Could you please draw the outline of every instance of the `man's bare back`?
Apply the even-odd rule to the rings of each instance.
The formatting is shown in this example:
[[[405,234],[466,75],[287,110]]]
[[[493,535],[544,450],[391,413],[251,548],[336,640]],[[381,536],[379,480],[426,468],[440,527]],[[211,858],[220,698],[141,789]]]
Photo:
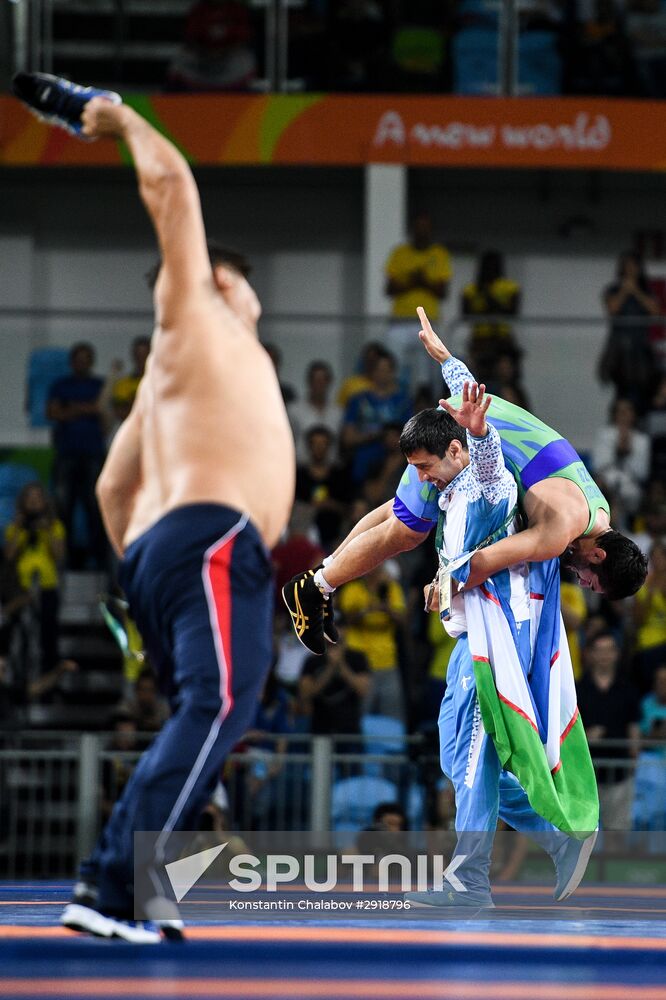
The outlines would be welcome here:
[[[276,543],[288,519],[293,499],[295,458],[292,437],[272,362],[258,340],[238,322],[223,301],[214,295],[191,315],[196,328],[171,331],[166,339],[159,327],[154,334],[151,362],[140,388],[138,403],[141,431],[142,477],[123,542],[124,548],[159,518],[178,505],[208,501],[224,504],[248,513],[269,548]],[[177,348],[164,343],[165,339],[177,341]]]

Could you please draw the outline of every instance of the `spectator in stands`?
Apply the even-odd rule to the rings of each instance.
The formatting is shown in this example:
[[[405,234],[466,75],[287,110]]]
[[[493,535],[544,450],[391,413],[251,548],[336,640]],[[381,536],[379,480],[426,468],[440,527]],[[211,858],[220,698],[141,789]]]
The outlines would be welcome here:
[[[397,358],[400,370],[405,372],[410,384],[423,381],[430,382],[432,378],[432,366],[418,339],[419,322],[416,316],[416,307],[423,306],[434,325],[440,314],[440,302],[447,297],[452,273],[451,259],[448,250],[434,240],[431,214],[421,211],[411,221],[409,242],[394,247],[385,265],[386,282],[385,294],[392,299],[391,319],[386,341]]]
[[[652,98],[666,98],[666,8],[661,0],[627,0],[627,32],[636,60],[642,95]]]
[[[408,4],[399,4],[391,44],[392,69],[391,86],[392,91],[408,91],[417,93],[450,91],[450,82],[446,60],[447,49],[446,42],[448,34],[454,26],[450,16],[453,12],[454,4],[433,3],[428,0],[413,1]]]
[[[314,513],[314,521],[321,546],[327,553],[331,552],[340,536],[342,521],[351,497],[351,484],[347,469],[331,459],[331,453],[334,446],[334,438],[329,428],[315,425],[309,428],[305,436],[306,446],[306,457],[304,462],[298,464],[296,475],[296,499],[310,506]]]
[[[341,0],[330,5],[328,30],[330,62],[330,89],[350,92],[383,90],[388,84],[387,63],[387,46],[388,38],[385,6],[377,0]]]
[[[630,758],[637,756],[638,724],[640,714],[638,693],[619,673],[620,647],[611,632],[601,632],[589,642],[585,651],[585,673],[577,686],[579,710],[597,767],[602,827],[608,830],[629,830],[631,826],[631,808],[633,796],[633,782]],[[624,745],[603,746],[606,740],[625,741]],[[605,763],[620,760],[621,764]]]
[[[282,364],[282,353],[279,347],[272,343],[266,343],[264,346],[274,366],[276,374],[278,378],[281,392],[285,405],[289,406],[295,402],[297,398],[296,393],[292,386],[283,383],[280,377],[280,371]]]
[[[354,483],[360,484],[365,480],[372,465],[382,461],[386,456],[383,438],[385,424],[404,424],[411,415],[411,402],[408,395],[400,388],[397,378],[395,358],[387,351],[383,351],[375,362],[371,376],[371,388],[354,396],[348,404],[345,412],[342,434],[342,444],[351,454],[351,472]]]
[[[167,86],[173,90],[206,91],[239,91],[249,89],[257,75],[256,40],[250,5],[242,0],[198,0],[189,11],[185,28],[185,45],[170,65],[167,76]]]
[[[650,474],[651,478],[666,481],[666,376],[662,376],[658,382],[647,413],[645,417],[644,425],[651,442],[651,453]]]
[[[583,591],[575,581],[575,575],[569,570],[562,568],[560,589],[561,601],[561,611],[566,633],[571,658],[574,677],[577,682],[582,678],[582,663],[580,637],[580,632],[588,614],[588,610]]]
[[[137,720],[129,711],[117,710],[112,721],[112,736],[103,760],[101,781],[102,793],[101,814],[104,821],[108,819],[115,803],[120,796],[130,777],[136,761],[127,759],[127,754],[135,753],[138,757],[139,748]]]
[[[100,397],[100,408],[106,424],[109,443],[120,425],[130,413],[139,385],[144,373],[151,346],[150,337],[141,336],[134,339],[131,346],[131,355],[132,367],[128,374],[122,376],[123,362],[117,359],[112,363],[111,368]]]
[[[305,438],[310,428],[325,426],[330,432],[333,439],[337,438],[342,420],[342,408],[329,398],[333,377],[332,369],[327,362],[318,360],[309,365],[306,378],[307,388],[305,397],[289,406],[288,413],[296,445],[297,459],[303,461],[306,455]]]
[[[14,565],[20,586],[24,592],[31,594],[38,614],[40,629],[41,668],[43,672],[51,671],[59,661],[59,612],[60,604],[59,571],[64,559],[65,549],[65,530],[63,524],[55,515],[53,504],[41,483],[35,482],[24,487],[18,496],[15,519],[5,530],[4,554],[7,562]]]
[[[27,724],[26,709],[29,704],[47,699],[58,687],[61,678],[78,670],[78,663],[70,659],[63,659],[52,669],[39,677],[30,679],[19,675],[17,670],[13,668],[8,657],[2,653],[0,657],[0,727],[5,729],[22,727]]]
[[[397,802],[382,802],[375,808],[372,818],[372,829],[379,831],[394,833],[404,832],[408,830],[408,818],[402,806]]]
[[[648,484],[643,497],[642,508],[636,520],[635,531],[631,536],[644,554],[648,556],[655,541],[666,537],[666,482],[652,479]]]
[[[273,668],[267,677],[252,727],[244,736],[243,743],[248,744],[248,749],[252,762],[249,770],[247,790],[251,803],[253,824],[281,830],[280,819],[276,812],[279,798],[277,780],[283,770],[289,746],[286,736],[294,731],[293,714],[288,692],[280,683]]]
[[[316,735],[340,734],[345,735],[360,735],[362,709],[369,692],[371,680],[370,668],[366,657],[362,652],[349,648],[346,642],[345,628],[340,624],[340,639],[337,644],[329,646],[324,656],[311,656],[306,659],[299,682],[298,691],[301,710],[310,720],[310,731]]]
[[[105,436],[99,401],[104,384],[102,379],[92,374],[95,357],[94,349],[88,343],[77,343],[70,350],[71,376],[57,380],[51,387],[47,407],[47,416],[54,423],[53,440],[55,454],[53,476],[56,501],[66,529],[69,568],[84,569],[89,560],[97,570],[104,568],[107,547],[95,495],[95,485],[105,457]],[[74,528],[74,516],[77,503],[81,505],[86,517],[88,544],[83,550],[77,549]]]
[[[619,398],[612,404],[609,424],[597,431],[592,457],[594,475],[600,475],[611,491],[618,495],[624,509],[630,516],[636,513],[641,501],[643,487],[647,481],[650,469],[650,440],[648,435],[636,429],[637,419],[636,410],[631,400]]]
[[[641,701],[641,718],[640,725],[641,735],[648,740],[657,740],[663,743],[663,747],[660,748],[662,755],[666,754],[666,662],[660,665],[654,672],[652,691]]]
[[[136,723],[139,732],[158,732],[170,715],[170,709],[165,699],[160,695],[156,677],[151,667],[145,667],[139,675],[134,686],[134,697],[121,705],[119,709],[132,716]]]
[[[376,507],[393,497],[404,470],[404,457],[399,445],[399,441],[403,425],[396,423],[387,423],[383,429],[382,444],[384,455],[368,469],[367,476],[363,489],[364,495],[371,509]]]
[[[619,257],[616,280],[603,292],[603,302],[610,321],[608,337],[599,361],[599,376],[602,382],[613,384],[617,396],[629,399],[633,402],[639,415],[643,414],[647,408],[646,404],[653,394],[658,366],[649,338],[649,317],[659,314],[659,303],[651,292],[640,254],[633,252],[625,252]]]
[[[570,93],[590,95],[629,96],[639,92],[635,63],[627,35],[622,14],[613,0],[595,0],[584,19],[578,19],[568,33],[565,43],[568,49],[565,69],[566,75],[565,90]]]
[[[636,629],[634,674],[641,690],[646,691],[652,687],[654,671],[658,665],[666,661],[666,541],[659,539],[653,543],[649,557],[649,571],[645,583],[635,596],[633,608]]]
[[[275,576],[276,594],[276,612],[287,614],[281,595],[281,588],[293,576],[317,565],[324,557],[324,550],[313,538],[314,531],[313,526],[313,510],[307,503],[296,502],[293,508],[286,535],[271,552]]]
[[[488,393],[506,400],[527,410],[532,411],[529,398],[522,384],[519,367],[520,351],[500,349],[492,366],[492,376],[486,383]]]
[[[663,853],[663,835],[666,819],[666,663],[655,670],[652,691],[641,701],[641,749],[636,768],[636,791],[633,810],[633,829],[656,831],[655,844],[657,853]]]
[[[404,718],[404,703],[399,662],[399,643],[406,616],[406,601],[403,589],[397,581],[390,578],[384,565],[373,570],[363,578],[346,584],[340,591],[338,607],[347,624],[347,641],[350,648],[364,653],[372,670],[370,689],[365,700],[364,713],[390,716],[400,719]]]
[[[364,345],[358,360],[355,372],[344,380],[338,392],[337,401],[340,407],[344,410],[352,397],[361,392],[368,391],[372,387],[371,377],[375,362],[384,350],[383,345],[377,342],[373,341]]]
[[[518,314],[520,303],[520,285],[505,276],[503,255],[496,250],[487,250],[480,257],[475,281],[468,283],[463,290],[461,300],[461,312],[468,317],[481,316],[494,317],[473,322],[469,344],[470,364],[473,371],[480,372],[488,382],[496,377],[495,365],[499,354],[512,356],[515,364],[518,352],[509,318]],[[518,375],[515,371],[514,382]]]

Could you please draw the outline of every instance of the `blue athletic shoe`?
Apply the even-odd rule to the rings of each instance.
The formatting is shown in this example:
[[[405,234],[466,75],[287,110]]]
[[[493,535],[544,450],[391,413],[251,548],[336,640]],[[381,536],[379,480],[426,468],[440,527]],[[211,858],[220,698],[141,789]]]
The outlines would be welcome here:
[[[75,84],[65,79],[48,74],[19,72],[13,77],[11,90],[13,94],[26,105],[41,120],[60,127],[79,138],[88,139],[82,133],[81,115],[86,103],[95,97],[102,97],[116,104],[123,103],[120,95],[114,92]]]
[[[557,901],[562,901],[574,892],[579,885],[584,875],[599,832],[595,831],[583,841],[570,837],[560,848],[554,858],[557,877],[557,881],[554,896]]]
[[[472,891],[460,892],[451,887],[450,889],[432,890],[424,892],[409,892],[404,894],[403,900],[410,903],[412,907],[436,907],[442,909],[491,909],[495,907],[490,892]]]

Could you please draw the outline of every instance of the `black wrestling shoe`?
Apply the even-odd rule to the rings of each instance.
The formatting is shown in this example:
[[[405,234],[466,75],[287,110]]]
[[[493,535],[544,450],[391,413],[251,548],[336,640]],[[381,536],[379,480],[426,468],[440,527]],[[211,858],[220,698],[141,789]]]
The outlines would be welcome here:
[[[314,570],[310,570],[292,578],[282,589],[283,600],[290,613],[295,634],[301,643],[314,654],[321,655],[325,652],[326,644],[324,629],[324,618],[328,597],[321,592],[314,581]]]
[[[13,78],[11,88],[13,94],[26,105],[41,120],[60,127],[79,138],[86,139],[82,132],[81,114],[87,102],[96,97],[102,97],[114,104],[122,104],[122,98],[117,93],[88,86],[84,87],[50,74],[18,72]]]
[[[339,631],[335,622],[332,594],[330,594],[324,606],[324,613],[323,626],[325,639],[332,644],[336,644],[339,639]]]

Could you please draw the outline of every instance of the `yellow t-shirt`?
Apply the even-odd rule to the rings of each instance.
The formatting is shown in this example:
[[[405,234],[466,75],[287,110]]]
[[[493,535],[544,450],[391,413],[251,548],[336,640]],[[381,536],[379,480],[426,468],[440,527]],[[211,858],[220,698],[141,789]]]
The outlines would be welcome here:
[[[429,281],[436,282],[449,281],[452,275],[452,267],[450,255],[444,246],[435,243],[423,250],[417,250],[410,244],[404,244],[395,248],[390,255],[385,267],[387,277],[398,282],[406,280],[412,272],[418,269],[424,271]],[[418,322],[415,309],[422,305],[431,319],[437,319],[440,311],[440,302],[436,295],[424,288],[411,288],[393,297],[392,317],[413,319]]]
[[[587,617],[587,607],[583,593],[580,587],[568,582],[562,582],[560,587],[561,593],[561,605],[563,609],[568,609],[580,617],[582,623]],[[578,630],[570,630],[566,630],[574,677],[577,682],[582,676],[582,658]]]
[[[354,396],[371,388],[372,384],[369,378],[362,374],[354,374],[345,379],[340,387],[337,397],[337,402],[340,407],[345,408],[350,399]]]
[[[427,627],[427,636],[431,646],[432,654],[428,671],[430,677],[437,680],[446,681],[449,661],[457,640],[449,636],[443,627],[437,611],[432,611],[428,614]]]
[[[19,582],[23,590],[30,590],[33,579],[36,573],[41,589],[55,589],[58,585],[58,569],[49,547],[49,539],[58,540],[65,540],[65,529],[61,521],[56,519],[48,529],[39,529],[36,533],[36,544],[28,545],[29,539],[28,531],[24,528],[19,529],[15,524],[9,524],[5,530],[5,538],[7,542],[13,542],[18,539],[18,551],[16,563]]]
[[[360,620],[347,628],[347,644],[349,648],[364,652],[372,670],[387,670],[397,666],[398,656],[396,637],[396,628],[387,612],[378,609],[366,612]],[[349,582],[341,590],[337,605],[344,616],[366,611],[376,599],[363,580]],[[396,612],[402,612],[406,610],[405,596],[401,586],[396,581],[389,581],[388,586],[388,602],[391,609]]]
[[[666,643],[666,595],[659,591],[652,591],[644,585],[637,593],[635,599],[639,605],[645,606],[646,611],[643,623],[638,629],[636,639],[636,650],[640,651],[653,648]]]
[[[474,282],[467,284],[463,290],[463,299],[467,312],[473,314],[487,314],[494,312],[493,303],[498,303],[507,309],[520,290],[520,286],[516,282],[506,278],[498,278],[490,284],[490,299],[485,291]],[[475,337],[500,336],[507,336],[511,331],[510,322],[482,322],[474,325],[474,333]]]
[[[112,394],[113,400],[122,403],[133,403],[141,380],[139,377],[129,375],[119,378],[114,384]]]

